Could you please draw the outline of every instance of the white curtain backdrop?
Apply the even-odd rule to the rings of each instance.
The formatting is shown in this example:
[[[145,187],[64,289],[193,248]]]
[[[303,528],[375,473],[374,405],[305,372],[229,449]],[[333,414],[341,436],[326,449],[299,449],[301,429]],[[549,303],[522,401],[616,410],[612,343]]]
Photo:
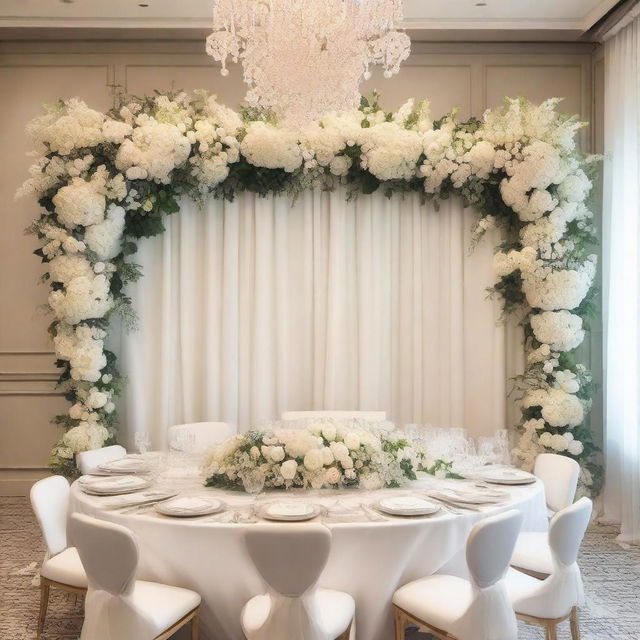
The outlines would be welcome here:
[[[176,423],[207,420],[229,420],[242,430],[259,421],[277,418],[283,410],[322,409],[383,409],[395,423],[426,422],[439,426],[466,426],[476,436],[507,426],[514,418],[513,402],[507,400],[508,378],[522,369],[523,351],[519,329],[499,324],[500,303],[488,299],[486,290],[493,282],[491,258],[498,233],[493,231],[469,256],[470,234],[474,213],[456,200],[446,201],[437,212],[431,204],[421,205],[417,195],[388,199],[378,193],[347,202],[344,189],[331,193],[307,192],[292,207],[289,197],[261,198],[246,194],[231,203],[210,199],[202,210],[188,199],[181,202],[181,212],[166,219],[167,232],[158,238],[141,242],[137,257],[145,275],[130,291],[140,319],[139,331],[123,336],[121,365],[129,379],[124,416],[127,431],[149,430],[154,446],[166,445],[166,427]]]
[[[605,342],[605,445],[606,480],[604,496],[606,518],[621,523],[620,541],[640,543],[640,185],[640,17],[636,19],[606,43],[605,140],[604,246]]]

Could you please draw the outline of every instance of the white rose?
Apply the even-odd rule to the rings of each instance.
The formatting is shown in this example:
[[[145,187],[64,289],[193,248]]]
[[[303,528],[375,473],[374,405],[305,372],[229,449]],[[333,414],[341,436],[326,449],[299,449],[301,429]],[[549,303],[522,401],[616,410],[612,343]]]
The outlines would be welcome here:
[[[69,416],[73,419],[79,419],[81,418],[84,411],[84,408],[82,404],[78,403],[75,403],[77,404],[72,405],[69,410]]]
[[[250,454],[251,458],[255,460],[259,458],[260,456],[260,451],[257,446],[253,446],[250,450]]]
[[[344,469],[349,469],[353,468],[354,464],[353,460],[348,456],[344,457],[339,461]]]
[[[310,471],[315,471],[323,467],[324,457],[321,449],[312,449],[305,455],[304,460],[304,466]]]
[[[332,442],[330,446],[331,451],[333,454],[336,460],[340,460],[344,458],[349,456],[349,452],[347,447],[344,443],[340,442]]]
[[[563,451],[567,449],[568,443],[567,439],[564,435],[560,434],[555,434],[551,436],[550,443],[551,448],[557,451]]]
[[[348,432],[344,438],[344,443],[349,450],[355,450],[359,448],[361,443],[358,434],[353,432]]]
[[[341,475],[339,471],[336,467],[331,467],[326,470],[324,478],[327,484],[338,484],[341,479]]]
[[[328,466],[334,462],[334,456],[329,447],[325,447],[321,449],[323,457],[323,465]]]
[[[321,433],[323,437],[328,441],[334,441],[336,437],[337,431],[335,426],[331,424],[323,425]]]
[[[539,440],[540,444],[546,447],[550,447],[550,445],[552,434],[546,431],[541,434],[540,435]]]
[[[283,460],[285,456],[285,452],[282,446],[278,446],[271,448],[270,453],[271,459],[275,462],[279,462]]]
[[[287,460],[281,465],[280,472],[282,476],[285,480],[293,480],[297,472],[297,462],[294,460]]]
[[[569,442],[568,449],[569,453],[573,455],[577,456],[583,453],[584,447],[581,441],[573,439]]]
[[[347,174],[352,164],[351,158],[340,155],[342,156],[337,156],[332,159],[329,165],[330,171],[333,174],[337,176],[342,176]]]

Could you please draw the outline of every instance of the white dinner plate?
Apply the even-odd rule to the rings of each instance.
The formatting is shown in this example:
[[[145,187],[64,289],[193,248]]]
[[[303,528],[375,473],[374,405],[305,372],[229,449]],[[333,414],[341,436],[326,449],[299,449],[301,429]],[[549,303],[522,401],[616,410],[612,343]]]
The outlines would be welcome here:
[[[109,462],[98,466],[98,470],[112,474],[138,474],[148,472],[150,469],[143,459],[137,456],[135,457],[125,456],[125,457],[115,460]]]
[[[432,502],[422,498],[413,496],[399,496],[381,499],[377,502],[376,507],[381,511],[390,515],[409,516],[417,516],[430,515],[439,511],[440,507]]]
[[[219,512],[223,510],[225,506],[223,502],[217,499],[212,499],[195,496],[181,496],[157,504],[155,508],[157,512],[165,516],[178,517],[190,517],[207,515]]]
[[[479,478],[487,482],[506,485],[514,485],[529,484],[535,482],[536,478],[534,475],[519,469],[505,468],[498,469],[490,469],[482,471],[478,474]]]
[[[82,489],[85,493],[96,495],[118,495],[135,492],[149,487],[149,482],[141,477],[133,475],[104,476],[82,476],[79,481]]]
[[[317,505],[300,502],[283,502],[275,502],[263,506],[260,513],[261,517],[271,520],[280,521],[302,521],[309,520],[315,517],[321,512]]]

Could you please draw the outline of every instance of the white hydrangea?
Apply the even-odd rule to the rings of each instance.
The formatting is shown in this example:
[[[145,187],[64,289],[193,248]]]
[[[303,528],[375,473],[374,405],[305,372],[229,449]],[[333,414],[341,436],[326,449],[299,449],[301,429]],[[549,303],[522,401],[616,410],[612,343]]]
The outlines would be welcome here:
[[[583,170],[579,169],[566,177],[558,186],[558,196],[570,202],[578,203],[585,200],[592,186],[590,181]]]
[[[102,126],[105,116],[101,113],[89,108],[86,103],[76,98],[72,98],[64,103],[50,107],[45,115],[33,120],[27,125],[26,132],[44,153],[55,152],[63,156],[70,154],[73,150],[87,147],[93,147],[104,141]]]
[[[493,144],[485,140],[480,140],[465,154],[464,158],[465,162],[469,163],[473,173],[480,179],[487,179],[494,169],[495,164],[496,150]]]
[[[345,141],[347,146],[353,146],[359,143],[362,132],[363,113],[358,108],[337,113],[333,113],[329,114],[322,119],[320,123],[323,128],[333,132],[332,135],[336,134]]]
[[[555,208],[551,215],[540,218],[534,222],[523,227],[520,232],[520,238],[522,245],[528,247],[539,250],[542,254],[550,253],[554,244],[559,242],[562,238],[566,231],[566,221],[559,216],[553,214],[560,208]]]
[[[85,226],[101,222],[104,216],[106,205],[106,201],[104,195],[98,192],[96,185],[92,182],[88,182],[80,178],[73,178],[69,184],[59,189],[52,200],[58,218],[63,225],[70,229],[80,225]]]
[[[329,166],[345,148],[347,144],[346,139],[338,128],[327,126],[323,127],[318,123],[314,123],[309,125],[302,130],[302,140],[305,147],[313,151],[314,156],[320,166]],[[346,160],[343,156],[339,156]]]
[[[138,117],[130,139],[126,138],[119,148],[115,160],[116,167],[120,170],[125,171],[128,179],[148,179],[165,184],[169,184],[171,172],[186,161],[191,151],[191,144],[183,132],[175,125],[165,122],[161,122],[143,113]]]
[[[302,163],[302,151],[295,134],[289,130],[273,126],[263,122],[252,122],[247,128],[247,132],[241,143],[241,152],[248,162],[256,166],[274,169],[279,168],[291,173],[300,167]]]
[[[122,236],[125,224],[125,211],[123,207],[112,204],[108,208],[106,212],[105,219],[101,222],[86,227],[84,240],[89,249],[95,253],[99,260],[104,261],[110,260],[120,253],[122,242]]]
[[[100,448],[108,437],[108,431],[103,425],[93,422],[87,422],[83,421],[77,426],[70,429],[63,435],[63,443],[75,453]]]
[[[51,282],[59,282],[67,286],[74,278],[80,277],[89,278],[93,278],[93,270],[89,261],[81,254],[62,254],[53,259],[48,264],[49,273]]]
[[[433,129],[433,123],[431,117],[431,112],[429,100],[421,100],[416,104],[414,99],[410,98],[399,108],[392,118],[394,122],[404,129],[410,129],[422,133]]]
[[[53,340],[57,359],[69,361],[72,380],[83,380],[91,382],[96,382],[100,379],[101,371],[107,364],[106,357],[104,353],[104,332],[98,329],[80,325],[75,328],[63,323],[58,326],[57,333]]]
[[[540,268],[530,271],[523,272],[523,280],[522,289],[531,307],[546,310],[559,310],[563,309],[570,310],[578,307],[587,294],[595,276],[596,267],[595,256],[586,261],[576,269],[560,269]]]
[[[566,427],[571,428],[580,425],[584,418],[584,408],[579,398],[558,388],[551,388],[547,389],[541,389],[529,390],[525,395],[522,403],[524,408],[539,406],[541,409],[541,414],[546,423],[554,427]]]
[[[243,125],[242,119],[237,112],[219,103],[215,95],[205,95],[205,104],[203,111],[209,118],[218,124],[221,129],[223,129],[226,135],[235,136]],[[204,95],[196,90],[196,94]]]
[[[528,271],[535,265],[537,257],[536,251],[529,247],[525,247],[520,251],[512,250],[507,253],[500,251],[494,254],[493,263],[494,271],[498,277],[506,276],[518,269],[524,272]]]
[[[541,343],[549,344],[550,348],[555,351],[569,351],[577,347],[583,341],[585,333],[582,327],[582,318],[566,310],[558,311],[546,311],[537,314],[533,314],[530,318],[531,327],[537,340]]]
[[[49,304],[58,318],[63,320],[69,324],[76,324],[86,319],[103,317],[113,307],[113,298],[109,292],[110,282],[103,273],[94,277],[76,277],[66,286],[65,290],[51,291],[49,295]]]
[[[106,142],[108,142],[119,145],[123,143],[126,137],[132,135],[133,127],[129,123],[107,118],[102,125],[102,134]]]

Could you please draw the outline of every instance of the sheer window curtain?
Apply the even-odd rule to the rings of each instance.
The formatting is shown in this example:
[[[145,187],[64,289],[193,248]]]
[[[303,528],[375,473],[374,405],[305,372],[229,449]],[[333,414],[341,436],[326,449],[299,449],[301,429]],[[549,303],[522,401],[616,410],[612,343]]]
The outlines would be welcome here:
[[[640,544],[640,185],[640,17],[636,19],[605,43],[606,86],[605,97],[604,255],[605,345],[605,459],[606,469],[604,499],[605,518],[621,523],[620,541]]]
[[[414,195],[389,200],[379,193],[347,202],[344,189],[332,193],[310,192],[300,195],[293,208],[289,197],[259,198],[247,193],[231,203],[210,199],[201,210],[190,200],[181,201],[181,213],[168,217],[166,234],[141,243],[138,258],[145,275],[130,290],[141,323],[137,332],[123,335],[121,364],[129,380],[123,417],[130,440],[135,429],[149,431],[154,447],[166,446],[166,428],[175,423],[221,419],[238,425],[240,431],[263,420],[275,420],[284,409],[380,409],[397,423],[427,422],[440,426],[466,426],[475,435],[488,434],[511,423],[515,417],[513,403],[507,399],[508,379],[523,369],[522,335],[516,326],[500,324],[500,303],[488,299],[486,288],[493,284],[492,259],[497,231],[470,254],[470,231],[475,214],[456,200],[445,201],[438,212]]]

